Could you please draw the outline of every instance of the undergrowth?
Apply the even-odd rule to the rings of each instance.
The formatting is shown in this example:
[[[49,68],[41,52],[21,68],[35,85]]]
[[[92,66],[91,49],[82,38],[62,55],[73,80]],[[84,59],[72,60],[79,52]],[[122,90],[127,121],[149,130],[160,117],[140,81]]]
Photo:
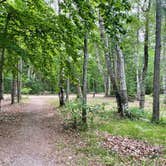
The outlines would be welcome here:
[[[162,158],[166,159],[166,120],[165,116],[162,117],[160,123],[157,124],[151,123],[151,113],[147,111],[143,111],[135,107],[130,107],[130,111],[132,115],[133,115],[131,119],[125,118],[121,118],[117,113],[117,111],[114,105],[110,108],[107,102],[103,104],[98,98],[98,103],[90,101],[87,107],[88,113],[88,130],[85,132],[80,131],[82,140],[85,142],[84,146],[77,147],[76,150],[77,152],[82,153],[87,157],[79,160],[80,163],[89,163],[91,160],[94,163],[98,162],[105,165],[112,165],[116,166],[125,165],[129,165],[138,166],[136,165],[147,166],[155,165],[157,164],[162,166],[162,161],[158,158],[151,159],[147,158],[143,161],[137,160],[130,156],[124,156],[119,154],[112,151],[109,151],[102,147],[103,138],[96,134],[98,132],[102,133],[106,132],[112,134],[110,135],[115,135],[146,141],[154,145],[158,145],[163,147],[163,153],[161,157]],[[76,121],[76,122],[79,127],[79,120],[81,120],[81,114],[82,108],[78,101],[72,101],[72,103],[68,103],[62,113],[67,123]]]

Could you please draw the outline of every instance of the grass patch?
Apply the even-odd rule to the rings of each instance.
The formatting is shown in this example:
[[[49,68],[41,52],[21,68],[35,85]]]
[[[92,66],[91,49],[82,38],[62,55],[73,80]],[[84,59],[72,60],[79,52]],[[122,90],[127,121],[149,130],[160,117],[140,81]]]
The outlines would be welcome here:
[[[96,163],[96,165],[100,165],[98,163],[105,165],[121,166],[126,165],[131,165],[135,166],[140,165],[144,166],[159,165],[164,166],[161,160],[157,158],[151,159],[147,158],[143,161],[138,160],[130,156],[123,156],[112,151],[105,150],[102,146],[103,138],[99,137],[95,132],[101,132],[99,133],[107,132],[113,135],[121,136],[146,141],[154,145],[159,145],[166,148],[166,118],[164,110],[165,110],[165,105],[161,103],[161,122],[158,124],[152,123],[150,122],[151,118],[152,106],[152,96],[146,96],[145,112],[143,114],[138,108],[138,102],[136,101],[129,104],[131,110],[138,118],[131,119],[133,120],[120,118],[116,113],[117,112],[116,107],[116,103],[114,98],[106,98],[102,97],[88,98],[88,104],[92,104],[92,105],[105,103],[105,110],[101,110],[96,112],[94,117],[93,122],[89,127],[89,129],[85,132],[81,132],[81,138],[85,144],[83,146],[79,146],[75,149],[77,153],[82,153],[86,156],[79,160],[80,166],[85,160],[86,165],[91,165],[88,163]],[[165,148],[164,153],[161,157],[166,159],[166,150]]]
[[[86,163],[90,163],[92,162],[93,164],[95,163],[96,165],[121,166],[131,165],[136,166],[153,166],[157,164],[158,165],[165,166],[161,163],[163,162],[157,158],[150,159],[148,158],[142,161],[130,156],[124,156],[119,154],[115,152],[110,150],[110,151],[103,148],[101,143],[103,142],[102,138],[96,134],[95,130],[91,129],[91,130],[81,133],[81,136],[85,143],[85,145],[80,147],[76,149],[77,153],[82,153],[86,156],[84,156],[84,160],[86,160]],[[83,161],[82,159],[81,161]],[[86,164],[88,165],[90,164]]]

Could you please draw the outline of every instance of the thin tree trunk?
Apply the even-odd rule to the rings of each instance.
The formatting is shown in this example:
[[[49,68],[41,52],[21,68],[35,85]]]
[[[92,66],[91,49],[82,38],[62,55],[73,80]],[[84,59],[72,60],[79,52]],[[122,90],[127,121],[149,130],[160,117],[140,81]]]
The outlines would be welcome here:
[[[22,60],[21,58],[19,63],[18,61],[17,68],[18,68],[17,75],[17,102],[20,103],[21,98],[21,94],[22,80],[21,81],[22,73]]]
[[[1,104],[2,106],[3,94],[3,72],[4,60],[5,48],[2,49],[1,59],[0,64],[1,62],[0,67],[0,112],[1,110],[1,106],[2,108]]]
[[[148,47],[149,43],[148,45],[149,41],[149,16],[150,4],[150,0],[149,1],[149,5],[147,10],[145,14],[146,14],[145,27],[145,32],[144,47],[144,59],[143,63],[144,62],[142,71],[141,75],[140,86],[140,101],[139,103],[140,109],[144,109],[145,99],[145,86],[146,78],[148,67],[149,51],[148,53],[149,45]]]
[[[59,103],[60,107],[65,105],[65,101],[64,88],[64,70],[62,62],[61,63],[60,61],[60,66],[59,81]],[[58,0],[58,15],[62,14],[61,13],[61,7],[60,6],[61,0]],[[59,60],[61,61],[61,59]]]
[[[70,80],[71,79],[67,78],[66,83],[66,101],[69,101],[69,97],[70,89]]]
[[[136,80],[137,92],[136,97],[139,102],[140,100],[140,90],[141,92],[140,87],[140,82],[139,67],[139,37],[140,33],[139,32],[139,28],[137,31],[137,37],[136,46],[135,50],[136,50],[135,58],[134,61],[135,59],[136,69]],[[140,19],[140,5],[138,2],[137,11],[137,15],[139,21]]]
[[[166,14],[165,16],[165,20],[164,18],[165,22],[164,27],[165,25],[164,30],[163,44],[163,48],[162,61],[162,72],[163,78],[162,76],[163,86],[163,90],[164,100],[163,101],[165,105],[166,103],[166,33],[165,35],[166,31]]]
[[[63,87],[60,86],[59,97],[59,103],[60,107],[64,106],[65,104],[64,95],[64,91]]]
[[[163,85],[163,90],[164,100],[163,101],[165,105],[166,103],[166,42],[165,44],[163,52],[162,63],[163,68],[162,66],[163,70],[163,79],[162,77]]]
[[[105,97],[109,97],[110,95],[110,78],[108,74],[108,72],[105,77]]]
[[[4,63],[5,57],[4,59],[5,52],[5,48],[3,48],[2,51],[1,55],[1,59],[0,64],[1,62],[0,67],[0,100],[3,100],[3,69]]]
[[[159,120],[159,113],[160,103],[159,99],[160,93],[160,61],[161,45],[161,0],[156,0],[156,39],[155,52],[154,69],[153,87],[153,110],[152,121],[154,122],[158,122]]]
[[[63,73],[63,69],[62,64],[60,61],[60,66],[59,79],[59,106],[61,107],[65,105],[65,100],[64,87]]]
[[[3,72],[4,68],[5,54],[5,46],[3,46],[2,49],[0,60],[0,112],[1,110],[1,102],[3,99]],[[7,34],[7,29],[10,17],[9,14],[8,14],[6,18],[6,19],[3,32],[3,37],[5,40],[5,38]]]
[[[87,99],[87,75],[88,59],[88,32],[85,32],[84,41],[84,55],[83,70],[83,102],[82,115],[82,119],[83,123],[86,123],[87,121],[87,116],[86,118],[87,112],[86,113]]]
[[[104,65],[101,64],[99,56],[99,50],[97,45],[95,42],[94,48],[95,46],[96,54],[96,60],[98,68],[98,69],[100,73],[103,77],[103,82],[105,95],[106,97],[108,93],[109,95],[109,89],[107,85],[106,86],[107,82],[107,79],[109,79],[109,77],[108,73],[105,73],[105,71],[103,67]],[[110,88],[110,85],[109,86]]]
[[[119,91],[117,81],[115,77],[115,74],[113,72],[111,64],[112,64],[111,62],[110,55],[108,49],[109,51],[108,44],[108,40],[106,36],[105,35],[103,23],[103,20],[101,16],[99,14],[99,19],[100,33],[101,39],[105,47],[105,51],[104,49],[105,54],[105,58],[107,69],[108,75],[109,73],[110,78],[113,88],[114,93],[116,98],[117,103],[118,111],[121,115],[122,116],[124,116],[122,101],[121,95]]]
[[[140,88],[140,84],[139,69],[139,47],[138,49],[139,45],[139,30],[137,30],[137,45],[135,58],[136,70],[136,81],[137,91],[137,95],[136,96],[138,101],[140,101],[140,90],[141,92]]]
[[[124,113],[128,112],[128,97],[127,92],[126,79],[125,70],[124,61],[124,57],[122,51],[119,46],[120,45],[116,45],[117,55],[118,55],[119,63],[120,67],[119,65],[120,73],[120,86],[121,96],[123,111]]]
[[[14,72],[13,75],[11,76],[13,76],[12,80],[12,84],[11,87],[12,85],[11,92],[11,104],[14,104],[15,103],[16,89],[16,76]]]

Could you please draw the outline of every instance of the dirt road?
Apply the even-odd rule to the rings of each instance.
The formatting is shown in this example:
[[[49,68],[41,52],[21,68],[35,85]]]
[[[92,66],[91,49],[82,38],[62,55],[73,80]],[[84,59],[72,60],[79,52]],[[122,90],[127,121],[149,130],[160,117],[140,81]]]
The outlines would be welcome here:
[[[72,145],[77,144],[77,136],[71,136],[63,131],[60,118],[58,114],[51,104],[50,105],[48,101],[54,97],[52,96],[34,96],[25,104],[16,105],[14,106],[4,107],[8,111],[1,112],[0,115],[0,166],[48,166],[77,165],[75,161],[78,161],[79,156],[75,154],[72,149]]]

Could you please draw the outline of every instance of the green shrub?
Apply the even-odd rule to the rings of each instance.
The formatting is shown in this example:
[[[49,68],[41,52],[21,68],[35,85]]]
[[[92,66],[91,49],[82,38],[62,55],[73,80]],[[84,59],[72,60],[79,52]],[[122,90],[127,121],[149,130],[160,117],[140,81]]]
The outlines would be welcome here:
[[[22,88],[21,93],[24,94],[29,94],[32,89],[30,88],[28,88],[24,87],[26,88]]]
[[[130,108],[129,111],[132,118],[136,118],[137,119],[145,117],[145,112],[142,110],[138,108]]]
[[[67,124],[71,127],[75,129],[80,125],[82,126],[83,125],[82,122],[82,111],[83,107],[82,102],[81,100],[72,100],[74,101],[70,101],[67,103],[66,104],[63,110],[62,111],[64,119],[65,117],[65,122],[67,122]],[[88,123],[93,124],[93,122],[95,114],[96,113],[100,110],[101,110],[105,109],[105,105],[104,104],[100,105],[99,104],[95,105],[88,105],[86,106],[87,114],[87,119]]]

